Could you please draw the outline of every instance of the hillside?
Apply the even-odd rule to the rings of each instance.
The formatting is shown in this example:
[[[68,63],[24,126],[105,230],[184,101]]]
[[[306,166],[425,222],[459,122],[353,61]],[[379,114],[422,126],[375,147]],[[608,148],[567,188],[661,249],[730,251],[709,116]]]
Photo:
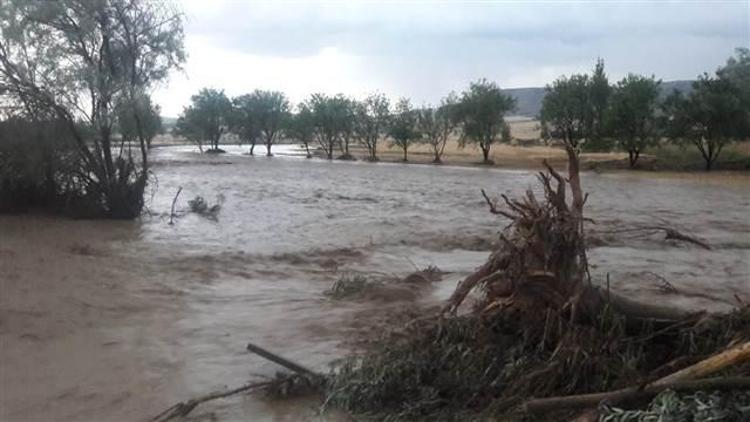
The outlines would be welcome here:
[[[540,111],[542,102],[545,92],[545,88],[541,87],[531,87],[527,88],[517,88],[505,89],[504,91],[517,99],[517,108],[514,114],[519,116],[532,117],[536,117]],[[662,83],[662,96],[666,96],[674,90],[685,92],[689,91],[691,88],[692,81],[682,80],[678,81],[670,81]]]

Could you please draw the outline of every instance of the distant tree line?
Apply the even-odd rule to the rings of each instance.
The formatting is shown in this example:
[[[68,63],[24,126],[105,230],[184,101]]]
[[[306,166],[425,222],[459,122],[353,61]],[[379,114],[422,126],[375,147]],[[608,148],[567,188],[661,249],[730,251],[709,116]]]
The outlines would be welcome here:
[[[208,153],[222,152],[218,144],[223,134],[234,133],[241,142],[250,146],[249,153],[254,154],[255,144],[265,144],[267,156],[272,156],[272,147],[282,135],[303,145],[308,157],[312,157],[310,147],[318,147],[327,158],[353,159],[350,148],[355,143],[367,148],[367,160],[378,161],[378,145],[381,140],[390,140],[391,145],[403,150],[403,161],[407,161],[409,148],[418,142],[429,145],[434,155],[434,162],[439,163],[451,135],[457,135],[461,146],[469,143],[476,144],[483,152],[483,162],[491,164],[490,153],[492,144],[509,140],[510,130],[505,118],[515,108],[515,100],[503,92],[495,83],[482,79],[470,84],[469,88],[459,96],[453,93],[445,97],[438,106],[413,107],[408,99],[402,98],[392,106],[386,96],[380,93],[371,94],[361,101],[341,95],[314,94],[293,108],[282,92],[259,90],[230,99],[220,90],[204,88],[191,98],[191,104],[185,108],[177,121],[174,133],[196,143],[202,152],[204,144]]]
[[[376,93],[359,100],[342,95],[315,94],[293,107],[282,92],[259,90],[230,99],[221,90],[203,89],[193,97],[177,121],[175,133],[198,144],[203,152],[203,144],[208,146],[207,152],[221,152],[219,141],[224,133],[235,133],[241,142],[249,145],[251,155],[257,143],[265,144],[267,156],[272,156],[272,146],[283,136],[304,146],[308,157],[312,156],[311,147],[318,148],[326,158],[353,159],[350,148],[354,144],[367,148],[367,160],[378,161],[378,142],[386,140],[403,152],[403,161],[407,161],[409,148],[417,143],[429,145],[435,163],[440,163],[449,139],[454,136],[460,146],[475,144],[482,152],[483,163],[492,163],[491,148],[495,143],[511,141],[511,129],[505,119],[516,107],[516,100],[503,92],[495,83],[482,79],[472,83],[462,94],[449,93],[438,105],[415,108],[407,98],[401,98],[394,105],[382,94]],[[645,149],[666,141],[696,147],[704,158],[706,171],[712,169],[721,151],[727,144],[747,137],[750,132],[749,112],[750,54],[746,48],[740,48],[732,58],[712,76],[705,74],[699,77],[688,94],[675,91],[662,100],[661,81],[654,78],[631,74],[614,84],[610,84],[602,60],[598,60],[592,74],[576,74],[560,77],[547,87],[539,118],[544,139],[576,145],[578,150],[627,152],[629,167],[634,168]]]
[[[750,135],[750,50],[740,47],[730,59],[712,75],[702,74],[692,85],[692,90],[687,94],[675,91],[661,100],[660,89],[661,81],[652,77],[630,74],[613,85],[609,84],[602,60],[598,62],[591,76],[578,74],[559,78],[547,87],[540,115],[543,136],[573,143],[583,149],[608,151],[617,150],[627,152],[630,168],[634,168],[644,150],[665,141],[696,147],[705,161],[705,170],[711,171],[725,146],[735,141],[747,139]]]

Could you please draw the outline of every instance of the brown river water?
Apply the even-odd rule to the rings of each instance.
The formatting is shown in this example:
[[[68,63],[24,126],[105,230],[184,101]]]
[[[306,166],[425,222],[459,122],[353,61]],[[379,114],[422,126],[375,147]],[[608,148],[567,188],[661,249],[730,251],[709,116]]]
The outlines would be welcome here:
[[[149,194],[147,215],[135,222],[77,221],[41,216],[0,216],[0,421],[145,421],[177,401],[275,373],[280,368],[244,350],[248,340],[317,370],[326,371],[330,362],[351,350],[358,338],[404,314],[436,304],[450,294],[458,281],[484,261],[497,232],[507,223],[488,212],[478,189],[515,195],[536,188],[534,172],[486,168],[308,160],[281,146],[275,158],[245,156],[236,148],[221,156],[201,156],[190,147],[167,147],[154,149],[154,190]],[[728,310],[740,300],[750,301],[750,177],[746,175],[666,175],[637,173],[583,174],[584,189],[590,193],[586,213],[597,222],[589,231],[658,221],[669,223],[714,245],[713,251],[667,241],[661,237],[593,236],[589,256],[593,278],[602,281],[608,273],[612,288],[643,300],[697,309]],[[247,394],[199,406],[190,420],[347,420],[337,413],[319,414],[317,400],[274,400]],[[447,272],[441,281],[417,290],[396,290],[374,297],[335,301],[322,294],[342,272],[361,272],[374,277],[399,277],[432,264]],[[217,222],[187,212],[187,201],[198,194],[213,202],[221,196],[223,205]],[[184,187],[176,206],[179,216],[173,225],[168,224],[171,202],[179,186]],[[666,292],[663,279],[678,291]]]

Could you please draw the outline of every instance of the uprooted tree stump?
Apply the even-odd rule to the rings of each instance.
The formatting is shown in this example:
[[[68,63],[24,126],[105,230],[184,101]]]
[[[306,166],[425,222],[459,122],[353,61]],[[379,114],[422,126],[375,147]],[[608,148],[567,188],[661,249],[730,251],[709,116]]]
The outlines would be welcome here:
[[[582,191],[577,151],[573,146],[567,145],[568,177],[564,177],[545,161],[546,170],[537,174],[543,189],[544,198],[538,199],[532,190],[527,190],[525,196],[515,200],[502,195],[506,208],[501,208],[482,191],[491,213],[507,218],[512,222],[500,235],[500,244],[482,267],[461,282],[442,312],[455,312],[470,292],[477,288],[484,288],[486,293],[481,304],[484,312],[512,309],[518,311],[530,310],[539,315],[539,309],[551,309],[565,312],[572,321],[581,318],[595,318],[606,305],[629,320],[654,320],[672,322],[688,317],[690,313],[682,310],[636,302],[593,284],[589,273],[584,228],[585,217],[583,211],[588,195]],[[669,239],[688,241],[705,248],[710,246],[694,238],[670,228],[665,229]],[[571,197],[568,202],[568,191]]]

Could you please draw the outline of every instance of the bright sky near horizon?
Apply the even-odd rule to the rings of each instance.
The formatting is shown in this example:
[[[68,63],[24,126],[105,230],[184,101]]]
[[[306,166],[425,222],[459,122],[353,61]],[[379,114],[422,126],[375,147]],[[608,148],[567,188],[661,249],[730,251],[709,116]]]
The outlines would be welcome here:
[[[702,72],[711,72],[724,63],[736,47],[750,46],[750,0],[577,2],[549,1],[480,1],[462,2],[436,1],[381,2],[367,1],[310,1],[184,0],[177,2],[185,14],[185,46],[188,57],[182,72],[174,73],[168,83],[156,90],[154,97],[165,116],[175,117],[202,86],[223,89],[232,97],[258,88],[284,91],[295,104],[315,92],[346,94],[359,97],[378,90],[391,97],[408,96],[415,104],[434,103],[451,90],[461,91],[470,81],[485,77],[505,88],[543,86],[563,74],[589,71],[600,56],[612,81],[632,72],[655,76],[664,80],[692,79]]]

